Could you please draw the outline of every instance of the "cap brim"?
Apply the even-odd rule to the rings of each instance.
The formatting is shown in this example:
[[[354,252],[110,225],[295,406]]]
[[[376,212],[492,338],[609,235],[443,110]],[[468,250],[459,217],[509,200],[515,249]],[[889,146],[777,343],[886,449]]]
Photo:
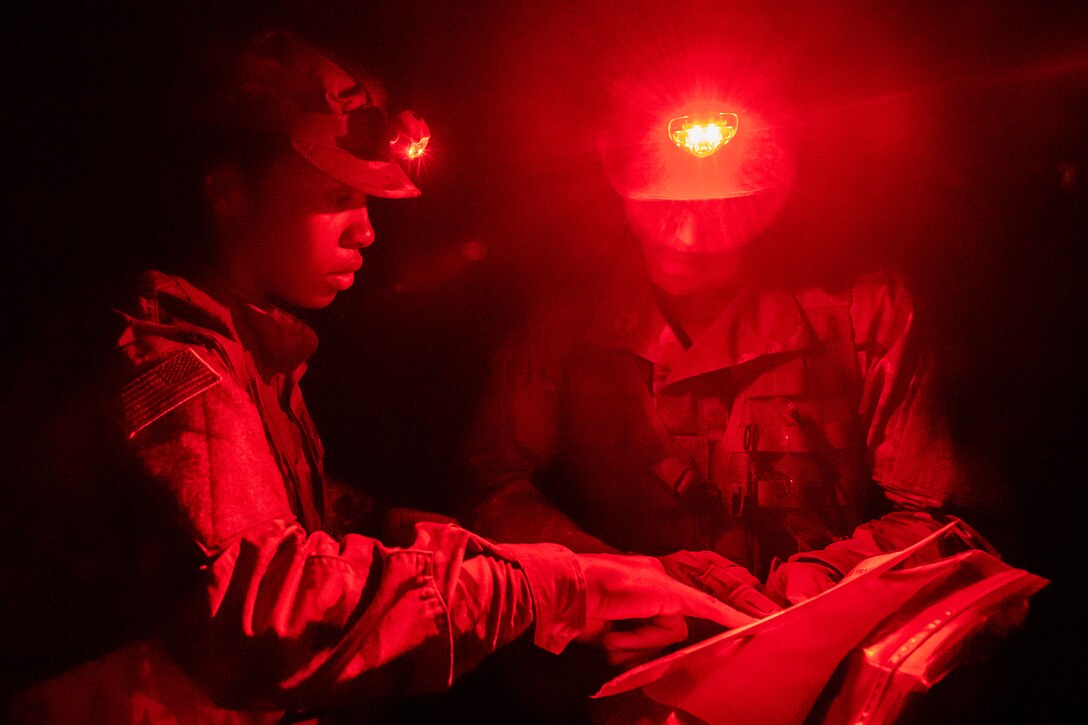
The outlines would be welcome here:
[[[359,158],[341,148],[319,145],[295,139],[292,143],[294,150],[315,167],[332,178],[370,196],[389,198],[405,198],[418,196],[422,193],[411,181],[402,168],[394,161],[367,160]]]

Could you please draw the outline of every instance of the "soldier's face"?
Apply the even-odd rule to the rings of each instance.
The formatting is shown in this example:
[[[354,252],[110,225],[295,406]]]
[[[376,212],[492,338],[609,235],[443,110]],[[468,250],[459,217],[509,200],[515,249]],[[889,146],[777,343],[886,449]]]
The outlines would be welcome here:
[[[649,201],[625,199],[625,211],[629,225],[640,242],[650,276],[657,285],[667,293],[679,295],[692,294],[730,282],[742,252],[772,221],[780,209],[778,200],[759,195],[745,197],[699,201]]]
[[[374,241],[374,232],[369,219],[365,195],[325,175],[294,154],[284,152],[247,183],[243,211],[239,216],[240,241],[230,273],[236,286],[261,301],[280,301],[306,308],[319,308],[328,305],[337,293],[351,286],[356,272],[363,263],[362,251]]]

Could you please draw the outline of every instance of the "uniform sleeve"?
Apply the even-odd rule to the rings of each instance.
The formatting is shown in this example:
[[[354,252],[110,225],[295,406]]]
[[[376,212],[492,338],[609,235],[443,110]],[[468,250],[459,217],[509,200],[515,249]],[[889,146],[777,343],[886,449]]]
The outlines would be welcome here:
[[[936,394],[933,368],[917,338],[912,301],[899,280],[880,273],[861,277],[854,288],[851,307],[861,384],[859,412],[863,425],[873,480],[877,483],[891,513],[858,527],[851,537],[820,551],[799,554],[792,560],[823,562],[842,575],[864,558],[911,544],[940,527],[948,513],[972,520],[973,515],[986,520],[1003,505],[1006,495],[1005,483],[995,465],[969,458],[956,448],[946,416]]]
[[[945,407],[940,401],[933,359],[918,339],[911,300],[901,282],[894,278],[871,276],[861,278],[854,292],[853,312],[858,356],[863,382],[859,413],[867,428],[867,446],[870,453],[873,476],[891,503],[904,510],[985,510],[1000,506],[1006,500],[1006,487],[996,468],[971,456],[955,442]]]
[[[551,463],[556,451],[558,436],[558,393],[562,358],[570,347],[557,323],[538,321],[511,338],[494,358],[489,382],[463,445],[467,486],[460,516],[471,529],[498,541],[509,542],[555,542],[581,553],[612,553],[614,549],[580,529],[575,522],[555,506],[535,483]]]
[[[355,533],[336,539],[321,531],[306,531],[292,516],[284,483],[267,444],[260,417],[245,391],[208,350],[186,348],[211,364],[221,378],[144,426],[127,439],[128,450],[146,478],[170,503],[182,536],[196,549],[197,585],[186,599],[170,645],[177,658],[219,705],[240,708],[304,709],[377,696],[442,688],[488,653],[523,633],[535,622],[534,638],[542,646],[558,652],[585,624],[585,583],[575,556],[561,547],[499,547],[455,525],[421,524],[411,545],[396,549]]]

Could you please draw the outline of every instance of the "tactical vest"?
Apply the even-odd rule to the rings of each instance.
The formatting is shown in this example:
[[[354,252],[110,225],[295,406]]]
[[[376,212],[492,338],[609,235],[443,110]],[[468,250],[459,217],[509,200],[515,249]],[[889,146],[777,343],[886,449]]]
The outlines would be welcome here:
[[[545,484],[550,496],[587,531],[622,550],[658,555],[681,549],[711,549],[764,575],[774,557],[783,558],[802,550],[822,548],[863,522],[872,492],[863,422],[858,415],[860,386],[849,295],[807,291],[796,296],[811,340],[803,349],[764,355],[740,364],[665,384],[669,371],[625,350],[584,343],[575,348],[560,389],[562,452],[554,473]]]

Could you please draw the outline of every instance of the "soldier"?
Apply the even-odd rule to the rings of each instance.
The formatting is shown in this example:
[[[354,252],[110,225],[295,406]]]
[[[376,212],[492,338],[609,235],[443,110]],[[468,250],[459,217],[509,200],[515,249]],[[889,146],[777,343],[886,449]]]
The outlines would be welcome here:
[[[312,330],[286,310],[323,308],[351,284],[375,235],[366,210],[368,196],[403,198],[420,193],[400,164],[423,151],[427,127],[410,111],[393,116],[379,82],[295,33],[269,29],[222,53],[211,53],[216,81],[190,109],[200,122],[200,190],[209,222],[207,255],[187,275],[149,271],[107,311],[100,332],[110,340],[99,357],[62,338],[63,358],[80,361],[78,377],[44,379],[60,400],[23,396],[32,405],[8,409],[11,478],[4,570],[7,670],[19,672],[12,714],[18,722],[242,722],[314,717],[320,712],[393,694],[444,688],[488,653],[528,631],[538,646],[556,653],[577,637],[626,651],[655,648],[684,639],[684,615],[735,625],[749,620],[701,592],[673,581],[653,558],[577,555],[557,544],[496,545],[448,521],[420,522],[401,545],[339,530],[332,520],[321,446],[298,383],[317,341]],[[605,624],[617,619],[642,621],[641,627],[608,633]]]
[[[787,204],[795,175],[795,160],[772,94],[757,92],[705,65],[670,60],[615,82],[613,111],[598,142],[607,178],[622,199],[633,247],[594,288],[594,298],[582,306],[554,303],[503,348],[466,449],[470,486],[462,515],[473,527],[502,542],[553,541],[583,552],[624,551],[661,556],[671,573],[757,615],[774,611],[755,578],[768,580],[766,593],[783,606],[825,590],[867,556],[913,543],[937,527],[942,514],[994,511],[1004,494],[999,480],[966,475],[935,408],[914,331],[911,299],[900,280],[876,271],[837,286],[811,287],[764,282],[774,276],[751,264],[762,237]]]

